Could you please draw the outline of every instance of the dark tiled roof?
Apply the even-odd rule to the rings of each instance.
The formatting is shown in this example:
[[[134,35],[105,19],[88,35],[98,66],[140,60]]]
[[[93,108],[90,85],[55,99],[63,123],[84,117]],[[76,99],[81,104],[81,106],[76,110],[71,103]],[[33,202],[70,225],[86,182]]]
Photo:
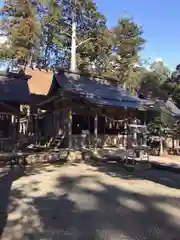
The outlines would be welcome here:
[[[79,74],[67,73],[60,73],[62,74],[58,74],[54,77],[54,81],[57,81],[60,87],[66,91],[75,93],[75,94],[79,95],[85,99],[89,102],[100,105],[118,107],[139,108],[141,107],[141,99],[134,97],[128,95],[125,91],[121,89],[117,89],[108,85],[99,83],[96,81],[92,80],[85,76],[77,75]]]
[[[27,66],[26,65],[25,74],[30,78],[28,82],[28,84],[30,91],[32,94],[43,95],[47,95],[48,92],[52,82],[53,76],[53,72],[48,72],[42,69],[42,70],[35,68],[37,69],[33,69]],[[12,73],[18,75],[19,75],[20,72],[24,72],[24,66],[20,66],[17,62],[16,60],[12,60],[8,59],[6,60],[0,60],[0,76],[5,75],[8,73]]]
[[[34,103],[39,102],[41,97],[40,96],[36,96],[30,93],[27,80],[22,77],[13,77],[0,76],[0,101],[5,102],[11,102],[23,104]]]
[[[179,118],[180,116],[180,110],[174,103],[171,99],[168,99],[165,104],[165,106],[170,112],[172,116],[177,117]]]
[[[153,106],[148,109],[150,109],[154,111],[158,111],[158,112],[162,111],[167,113],[176,118],[180,118],[180,110],[171,99],[166,100],[168,101],[158,100],[145,100],[145,104],[148,106]]]

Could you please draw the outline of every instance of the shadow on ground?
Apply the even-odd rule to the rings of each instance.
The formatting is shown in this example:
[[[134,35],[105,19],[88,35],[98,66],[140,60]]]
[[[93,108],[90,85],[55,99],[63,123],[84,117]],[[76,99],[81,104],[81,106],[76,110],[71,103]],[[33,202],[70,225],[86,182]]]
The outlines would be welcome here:
[[[91,174],[86,174],[79,172],[78,176],[72,176],[66,172],[66,174],[60,174],[52,190],[45,195],[29,197],[24,195],[24,191],[12,192],[11,196],[15,199],[10,202],[16,202],[16,198],[21,201],[26,203],[26,208],[23,208],[21,215],[15,219],[9,219],[8,224],[9,229],[12,230],[11,227],[23,222],[26,216],[29,216],[30,221],[23,227],[24,232],[23,235],[15,239],[60,239],[64,240],[68,239],[75,240],[118,240],[122,239],[129,240],[178,240],[180,233],[180,198],[161,195],[147,195],[144,188],[144,194],[136,192],[133,188],[125,189],[122,184],[127,184],[128,175],[127,172],[118,173],[116,168],[117,183],[113,177],[112,183],[102,179],[101,176],[91,171]],[[97,171],[107,172],[110,176],[111,169],[103,168],[99,166]],[[10,181],[7,189],[5,192],[7,201],[12,181]],[[15,211],[15,207],[10,207],[11,211]],[[34,185],[38,188],[38,184],[34,181]],[[144,175],[152,174],[146,171]],[[7,209],[7,205],[3,207]]]
[[[130,167],[130,168],[124,166],[124,163],[113,161],[108,161],[110,162],[92,163],[89,165],[95,167],[95,171],[99,171],[113,177],[119,177],[125,179],[131,179],[129,180],[135,179],[139,179],[146,180],[165,186],[176,189],[180,189],[180,174],[165,170],[153,168],[148,169],[144,170],[134,170],[134,169]]]
[[[11,169],[7,171],[7,173],[1,175],[0,178],[0,237],[1,237],[3,230],[6,224],[8,213],[8,207],[10,192],[12,195],[11,189],[12,183],[24,175],[24,169],[22,168]],[[18,191],[14,192],[13,193],[14,197],[17,198],[21,195],[21,192],[16,192]],[[13,203],[12,206],[12,210],[16,208],[16,207]]]

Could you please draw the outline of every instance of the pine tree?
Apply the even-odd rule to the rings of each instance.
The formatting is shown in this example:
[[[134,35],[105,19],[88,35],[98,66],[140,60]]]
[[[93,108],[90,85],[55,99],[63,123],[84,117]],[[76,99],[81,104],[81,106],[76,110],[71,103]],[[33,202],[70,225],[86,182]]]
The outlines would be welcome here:
[[[50,66],[52,64],[52,55],[54,59],[58,57],[58,52],[63,49],[64,49],[65,42],[64,41],[65,37],[62,33],[62,27],[63,23],[62,22],[63,20],[61,14],[61,5],[58,0],[39,0],[39,2],[37,6],[38,17],[40,22],[41,22],[42,33],[40,41],[41,48],[40,49],[39,60],[43,66],[44,67]]]
[[[128,18],[124,18],[119,21],[117,26],[112,30],[112,35],[113,47],[116,51],[116,53],[112,55],[111,60],[111,68],[113,72],[113,75],[117,78],[119,83],[126,84],[126,88],[127,87],[131,89],[136,87],[135,82],[133,77],[136,73],[137,69],[136,65],[140,60],[139,56],[139,52],[143,49],[145,41],[142,37],[143,32],[142,28],[137,25],[133,20],[133,19]]]
[[[109,33],[107,29],[106,23],[106,19],[104,15],[97,11],[97,7],[95,3],[91,0],[84,0],[86,1],[79,0],[77,3],[76,13],[77,31],[77,38],[78,36],[77,42],[78,46],[77,50],[78,60],[78,66],[80,71],[90,72],[91,73],[95,71],[98,74],[100,74],[104,66],[106,58],[109,55],[110,45],[108,41],[108,37],[107,37]],[[93,67],[94,64],[94,69]]]
[[[8,37],[9,42],[8,49],[4,49],[7,51],[9,57],[18,59],[31,61],[32,57],[37,53],[39,47],[39,43],[40,29],[37,20],[36,6],[36,2],[32,0],[15,0],[17,1],[6,0],[4,4],[1,14],[2,18],[1,27],[1,32]]]

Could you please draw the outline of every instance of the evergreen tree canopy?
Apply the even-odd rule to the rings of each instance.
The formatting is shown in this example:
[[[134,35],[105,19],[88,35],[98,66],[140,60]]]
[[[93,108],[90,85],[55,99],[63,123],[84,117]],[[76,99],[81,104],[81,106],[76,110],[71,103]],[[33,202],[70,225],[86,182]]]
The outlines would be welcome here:
[[[115,53],[112,57],[112,61],[114,66],[114,75],[118,78],[120,83],[126,83],[127,85],[131,85],[131,74],[137,63],[139,63],[139,52],[143,49],[145,42],[145,41],[142,36],[143,32],[142,28],[136,24],[133,20],[133,19],[128,18],[124,18],[119,21],[117,26],[113,29],[112,34],[113,48],[116,49],[116,55]]]
[[[36,3],[32,0],[15,0],[17,1],[6,0],[4,4],[3,8],[1,12],[2,19],[1,32],[8,37],[9,41],[8,49],[4,49],[8,52],[8,56],[12,58],[21,59],[27,60],[32,54],[36,52],[39,46],[40,34],[40,29],[37,20]]]
[[[69,68],[70,62],[71,39],[72,29],[72,24],[74,20],[76,23],[76,35],[78,68],[82,71],[89,71],[89,67],[91,62],[99,60],[99,56],[104,54],[107,50],[106,40],[105,42],[104,34],[106,30],[106,20],[104,16],[97,11],[96,4],[93,3],[92,0],[75,0],[77,1],[64,0],[60,1],[56,0],[40,0],[38,7],[38,15],[40,20],[42,24],[43,34],[41,41],[41,56],[46,64],[51,64],[55,66],[59,66],[63,68]]]
[[[131,87],[135,88],[136,83],[140,73],[139,69],[134,67],[135,63],[139,63],[139,52],[144,46],[145,41],[142,37],[143,31],[132,19],[121,19],[116,27],[111,30],[107,29],[105,16],[97,10],[96,4],[91,0],[76,0],[72,1],[68,0],[18,0],[14,1],[8,0],[4,4],[1,14],[2,20],[1,32],[9,37],[9,45],[6,54],[9,58],[26,59],[30,62],[34,61],[44,67],[54,67],[69,68],[70,64],[71,47],[72,27],[72,22],[76,23],[77,64],[80,71],[92,73],[98,75],[108,75],[114,77],[120,83],[126,83]],[[116,49],[116,53],[112,54],[112,49]]]

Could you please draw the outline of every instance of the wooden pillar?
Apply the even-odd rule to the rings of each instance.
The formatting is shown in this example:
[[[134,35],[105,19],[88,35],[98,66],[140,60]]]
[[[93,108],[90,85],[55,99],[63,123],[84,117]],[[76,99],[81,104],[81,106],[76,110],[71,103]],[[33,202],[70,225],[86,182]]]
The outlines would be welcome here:
[[[147,123],[147,113],[148,112],[144,111],[144,123],[145,127]]]
[[[163,132],[164,130],[162,126],[160,128],[160,156],[162,156],[164,152],[163,139]],[[160,119],[162,120],[162,112],[160,115]]]
[[[17,148],[15,147],[19,145],[20,131],[20,120],[19,116],[14,116],[12,120],[13,122],[12,130],[12,134],[14,142],[13,145],[14,143],[13,149]]]
[[[125,149],[127,149],[127,143],[128,139],[127,132],[127,123],[125,120],[124,127],[124,137],[123,144]]]
[[[88,115],[88,146],[90,149],[91,145],[91,132],[90,129],[91,131],[90,126],[91,128],[90,123],[90,115]]]
[[[98,138],[97,140],[98,136],[98,116],[96,112],[94,119],[94,129],[95,143],[95,148],[97,148],[97,142]]]
[[[38,140],[38,129],[37,118],[37,114],[35,117],[35,142],[37,146]]]
[[[68,148],[71,149],[72,149],[72,109],[70,108],[68,112]]]
[[[137,136],[137,127],[133,129],[133,141],[135,146],[139,145],[137,143],[137,140],[138,142]]]
[[[104,118],[104,122],[103,135],[103,147],[104,147],[106,140],[106,125],[105,116]]]
[[[143,143],[146,147],[147,143],[147,127],[146,129],[145,127],[146,131],[144,135],[144,143]],[[144,114],[144,125],[146,128],[147,122],[147,111],[145,111]]]
[[[15,122],[15,116],[13,115],[11,115],[11,121],[9,127],[9,138],[10,136],[13,140],[14,136],[15,138],[14,134],[14,130],[15,126],[14,128]]]

